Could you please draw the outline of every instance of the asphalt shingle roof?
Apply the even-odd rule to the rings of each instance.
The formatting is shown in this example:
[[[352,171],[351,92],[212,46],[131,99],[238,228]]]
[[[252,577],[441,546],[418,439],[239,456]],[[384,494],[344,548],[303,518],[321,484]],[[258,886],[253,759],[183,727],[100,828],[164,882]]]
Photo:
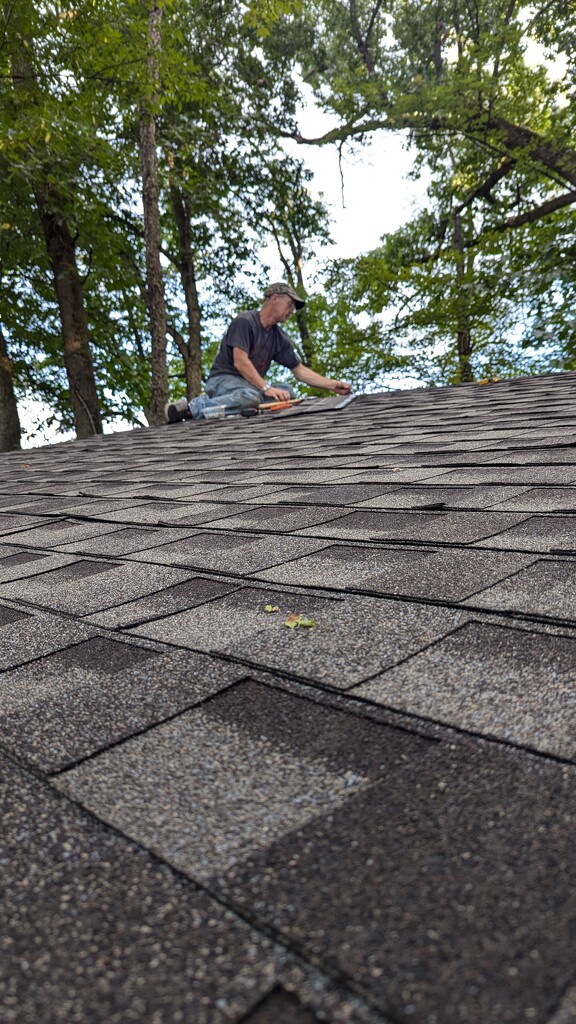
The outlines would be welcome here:
[[[576,373],[487,384],[362,396],[338,412],[333,402],[255,419],[181,423],[0,456],[0,759],[2,773],[0,1017],[9,1024],[346,1024],[570,1024],[576,1012]],[[315,624],[288,628],[291,614]]]

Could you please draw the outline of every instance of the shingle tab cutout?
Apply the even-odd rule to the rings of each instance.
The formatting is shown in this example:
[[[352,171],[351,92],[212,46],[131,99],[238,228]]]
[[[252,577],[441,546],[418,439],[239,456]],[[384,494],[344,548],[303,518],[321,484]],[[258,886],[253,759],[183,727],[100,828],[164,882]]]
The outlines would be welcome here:
[[[187,422],[46,447],[0,457],[0,752],[3,817],[0,841],[4,896],[1,902],[0,1018],[10,1024],[321,1024],[567,1024],[576,1007],[576,373],[359,397],[339,412],[327,401],[321,413]]]

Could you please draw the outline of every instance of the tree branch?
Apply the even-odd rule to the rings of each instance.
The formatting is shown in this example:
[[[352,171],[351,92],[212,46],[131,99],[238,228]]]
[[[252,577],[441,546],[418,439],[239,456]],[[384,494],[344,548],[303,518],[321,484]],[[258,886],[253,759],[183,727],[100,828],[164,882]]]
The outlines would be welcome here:
[[[443,123],[437,118],[432,118],[428,123],[416,124],[416,115],[404,115],[392,124],[392,116],[383,119],[372,119],[359,123],[355,118],[317,137],[306,137],[297,132],[280,132],[278,136],[292,139],[302,145],[321,145],[344,141],[377,131],[386,129],[437,132],[445,131],[462,135],[483,148],[487,148],[486,131],[492,131],[500,137],[503,153],[511,159],[513,154],[518,154],[523,151],[547,173],[576,186],[576,151],[567,147],[558,149],[530,129],[512,123],[501,117],[494,116],[487,119],[477,119],[468,125],[453,126]],[[487,146],[497,152],[496,146]]]
[[[478,197],[485,198],[491,205],[495,202],[494,197],[490,194],[492,190],[498,182],[504,178],[516,164],[515,160],[511,158],[506,160],[488,176],[486,180],[469,194],[455,209],[455,213],[460,213],[474,201]]]
[[[566,147],[559,149],[555,148],[530,129],[512,123],[501,117],[491,117],[487,123],[486,127],[502,134],[504,143],[509,151],[524,150],[534,160],[556,173],[566,181],[576,186],[576,152]]]
[[[370,49],[370,39],[375,23],[377,17],[381,8],[383,0],[377,0],[372,11],[365,37],[363,37],[357,10],[356,0],[349,0],[349,7],[351,31],[355,43],[370,76],[373,76],[375,70]]]
[[[167,324],[167,332],[173,340],[183,358],[188,354],[188,350],[186,342],[183,336],[173,323],[169,322]]]
[[[503,230],[510,228],[518,227],[528,223],[532,223],[556,211],[572,204],[576,202],[576,190],[569,192],[550,200],[531,210],[507,220],[500,226],[491,230]]]
[[[378,14],[379,14],[384,0],[377,0],[372,11],[366,33],[366,43],[369,44],[370,37],[372,34]]]

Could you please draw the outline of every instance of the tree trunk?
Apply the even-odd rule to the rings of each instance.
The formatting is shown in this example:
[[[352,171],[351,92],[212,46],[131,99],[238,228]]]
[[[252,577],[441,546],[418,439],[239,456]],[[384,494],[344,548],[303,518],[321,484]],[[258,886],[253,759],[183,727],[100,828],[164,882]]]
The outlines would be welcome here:
[[[90,347],[82,284],[77,265],[75,244],[65,220],[49,210],[45,195],[35,193],[53,274],[56,294],[60,313],[64,352],[64,359],[70,390],[76,432],[79,439],[102,433],[102,423]]]
[[[304,363],[312,369],[316,369],[316,353],[314,344],[310,334],[308,319],[307,306],[296,312],[296,321],[300,337],[302,351],[304,358]],[[304,280],[302,270],[302,260],[301,253],[299,253],[295,263],[296,275],[296,289],[303,298],[307,298],[307,293],[304,284]]]
[[[53,274],[55,290],[60,313],[65,363],[77,436],[83,438],[102,433],[102,422],[89,343],[88,329],[82,284],[77,266],[75,242],[60,211],[56,189],[39,185],[34,192]],[[12,75],[15,88],[26,94],[30,103],[37,103],[36,80],[26,47],[22,46],[18,54],[12,56]],[[30,47],[30,40],[26,39],[26,45]]]
[[[188,400],[196,396],[202,391],[202,365],[200,329],[201,317],[196,282],[191,242],[190,209],[186,197],[174,186],[171,191],[172,205],[179,241],[179,270],[186,303],[188,318],[188,342],[179,348],[185,364],[186,390]]]
[[[469,290],[464,287],[466,283],[466,272],[463,230],[461,214],[455,211],[453,237],[456,254],[456,279],[457,295],[456,299],[457,311],[457,345],[459,369],[459,379],[461,383],[470,382],[474,380],[470,359],[472,349],[469,313]]]
[[[21,449],[21,430],[16,399],[13,385],[12,362],[9,357],[4,336],[0,328],[0,451],[4,452]]]
[[[158,61],[161,45],[160,32],[162,9],[153,4],[149,11],[148,24],[149,57],[148,66],[151,94],[149,100],[142,104],[140,123],[140,155],[146,259],[147,294],[151,334],[151,389],[152,419],[155,424],[164,423],[164,407],[168,399],[168,377],[166,357],[166,318],[163,279],[160,258],[161,237],[159,207],[159,191],[157,170],[155,106],[157,102],[159,78]]]
[[[287,281],[303,298],[307,298],[307,293],[304,283],[302,257],[302,245],[298,237],[291,232],[289,223],[286,219],[282,225],[290,251],[290,258],[283,251],[281,238],[276,224],[272,220],[270,226],[275,239],[280,259],[285,269]],[[307,309],[305,307],[296,312],[295,318],[300,338],[301,348],[305,365],[313,369],[317,369],[316,350],[309,330]]]

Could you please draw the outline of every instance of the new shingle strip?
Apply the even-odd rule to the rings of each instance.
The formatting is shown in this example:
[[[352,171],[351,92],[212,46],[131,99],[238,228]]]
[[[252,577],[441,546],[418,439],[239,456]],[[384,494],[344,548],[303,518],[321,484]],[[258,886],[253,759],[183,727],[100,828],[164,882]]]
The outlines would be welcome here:
[[[488,586],[465,603],[492,610],[497,609],[512,613],[517,612],[537,616],[576,621],[576,559],[554,560],[556,559],[537,561],[506,579]]]
[[[333,521],[300,531],[302,536],[368,540],[395,540],[463,544],[492,538],[506,531],[510,534],[512,528],[527,518],[521,513],[450,511],[427,512],[423,510],[406,513],[368,510],[356,510]]]
[[[492,548],[512,549],[547,553],[552,552],[558,552],[563,549],[573,553],[576,546],[576,516],[560,515],[556,516],[534,515],[491,538],[484,541],[477,541],[476,544],[489,544]]]
[[[156,547],[153,551],[129,555],[131,560],[209,570],[244,575],[275,564],[281,563],[325,546],[324,542],[304,537],[243,535],[198,532],[184,540]]]
[[[532,512],[576,512],[576,488],[570,485],[563,487],[535,487],[525,490],[519,495],[498,501],[493,507],[494,510]]]

